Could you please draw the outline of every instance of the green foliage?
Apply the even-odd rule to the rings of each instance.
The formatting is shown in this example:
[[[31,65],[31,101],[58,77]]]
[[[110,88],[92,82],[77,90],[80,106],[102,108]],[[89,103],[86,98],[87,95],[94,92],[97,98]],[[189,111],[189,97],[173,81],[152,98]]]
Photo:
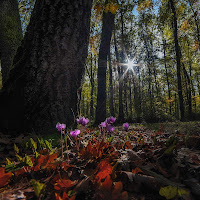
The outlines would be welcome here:
[[[15,143],[14,145],[14,149],[15,153],[19,154],[17,153],[19,153],[19,149]]]
[[[167,187],[161,187],[160,192],[159,190],[159,194],[167,199],[172,199],[176,197],[177,195],[180,196],[186,195],[189,193],[185,190],[177,187],[169,186],[165,186]]]
[[[38,198],[44,191],[46,186],[46,185],[42,183],[39,183],[41,182],[34,180],[36,179],[32,179],[31,182],[33,186],[34,190],[35,193]]]
[[[34,152],[36,152],[37,148],[37,144],[31,137],[30,139],[30,147],[33,148]]]

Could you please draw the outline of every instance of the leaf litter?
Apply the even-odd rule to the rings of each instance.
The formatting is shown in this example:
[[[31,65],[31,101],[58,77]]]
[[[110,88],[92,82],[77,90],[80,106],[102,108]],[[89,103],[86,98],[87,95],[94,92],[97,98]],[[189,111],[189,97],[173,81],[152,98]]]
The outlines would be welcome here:
[[[36,139],[28,139],[24,146],[21,142],[26,137],[22,135],[17,139],[5,140],[1,139],[1,142],[7,145],[14,142],[13,147],[6,156],[7,150],[0,154],[5,160],[1,160],[0,175],[0,199],[38,199],[79,200],[93,199],[98,200],[104,199],[119,200],[168,199],[184,199],[191,200],[200,199],[200,150],[196,142],[200,136],[197,134],[187,137],[179,132],[172,134],[165,132],[162,129],[156,132],[141,126],[137,126],[127,131],[117,129],[112,133],[108,133],[104,139],[98,130],[85,128],[81,130],[79,152],[76,147],[76,141],[72,138],[67,142],[68,150],[64,151],[64,159],[62,159],[62,153],[60,148],[55,148],[46,142]],[[69,156],[69,161],[67,158],[67,153]]]

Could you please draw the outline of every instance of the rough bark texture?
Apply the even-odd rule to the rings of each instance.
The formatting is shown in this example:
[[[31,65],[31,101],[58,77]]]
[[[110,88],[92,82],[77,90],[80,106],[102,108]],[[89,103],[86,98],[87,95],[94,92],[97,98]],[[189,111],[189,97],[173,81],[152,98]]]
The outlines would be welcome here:
[[[84,68],[84,64],[87,56],[89,34],[90,16],[91,12],[92,0],[71,0],[43,1],[37,0],[34,8],[29,26],[22,45],[18,50],[17,54],[14,60],[15,67],[11,72],[8,80],[5,85],[1,100],[7,101],[6,109],[10,108],[10,112],[7,116],[1,115],[4,127],[7,123],[7,128],[13,127],[13,129],[33,131],[37,132],[56,131],[55,126],[57,122],[65,123],[69,126],[73,121],[77,111],[77,90],[81,84],[81,80]]]
[[[0,53],[1,67],[2,79],[3,85],[7,79],[12,66],[13,59],[16,53],[16,51],[18,47],[21,43],[22,37],[22,31],[19,13],[18,8],[18,1],[16,0],[1,0],[0,3]]]
[[[175,9],[173,0],[168,1],[170,2],[171,8],[173,15],[173,28],[174,36],[175,48],[176,54],[177,70],[177,79],[178,89],[179,101],[179,105],[181,116],[181,120],[184,120],[184,109],[183,96],[182,91],[181,74],[181,56],[180,49],[178,41],[177,28],[178,30],[177,23],[176,11]]]
[[[114,24],[114,17],[115,15],[109,12],[105,13],[104,11],[103,16],[103,22],[101,40],[99,52],[98,67],[98,86],[97,101],[96,114],[96,118],[95,123],[97,124],[105,120],[106,116],[106,75],[107,61],[107,57],[110,50],[110,43],[112,35],[112,32]]]

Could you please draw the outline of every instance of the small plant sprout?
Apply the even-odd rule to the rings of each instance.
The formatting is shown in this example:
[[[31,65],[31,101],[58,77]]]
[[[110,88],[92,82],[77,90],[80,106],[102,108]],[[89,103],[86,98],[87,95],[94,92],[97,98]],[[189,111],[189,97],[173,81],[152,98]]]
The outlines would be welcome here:
[[[80,130],[76,129],[76,130],[70,132],[70,134],[74,139],[75,137],[76,143],[76,147],[79,152],[79,145],[77,143],[77,136],[80,134]]]
[[[129,128],[129,124],[128,123],[124,123],[123,125],[123,129],[127,132]]]
[[[65,134],[65,130],[66,126],[65,124],[60,124],[59,121],[56,125],[57,130],[61,133],[61,143],[62,157],[62,161],[63,159],[63,143],[62,134]]]

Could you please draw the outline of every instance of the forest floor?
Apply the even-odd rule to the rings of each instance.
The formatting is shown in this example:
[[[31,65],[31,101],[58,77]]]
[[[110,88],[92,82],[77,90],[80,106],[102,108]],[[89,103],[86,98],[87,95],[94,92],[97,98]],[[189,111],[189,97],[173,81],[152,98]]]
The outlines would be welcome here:
[[[131,124],[129,129],[126,133],[120,126],[116,127],[113,133],[100,134],[98,129],[80,127],[81,133],[76,141],[68,136],[67,142],[68,150],[65,145],[66,140],[61,140],[59,133],[42,137],[43,139],[34,135],[27,135],[21,134],[16,137],[0,134],[0,200],[34,199],[83,200],[109,200],[147,200],[180,199],[191,200],[200,199],[200,122],[172,122],[170,123],[146,124]],[[62,160],[61,141],[63,141],[64,149]]]

